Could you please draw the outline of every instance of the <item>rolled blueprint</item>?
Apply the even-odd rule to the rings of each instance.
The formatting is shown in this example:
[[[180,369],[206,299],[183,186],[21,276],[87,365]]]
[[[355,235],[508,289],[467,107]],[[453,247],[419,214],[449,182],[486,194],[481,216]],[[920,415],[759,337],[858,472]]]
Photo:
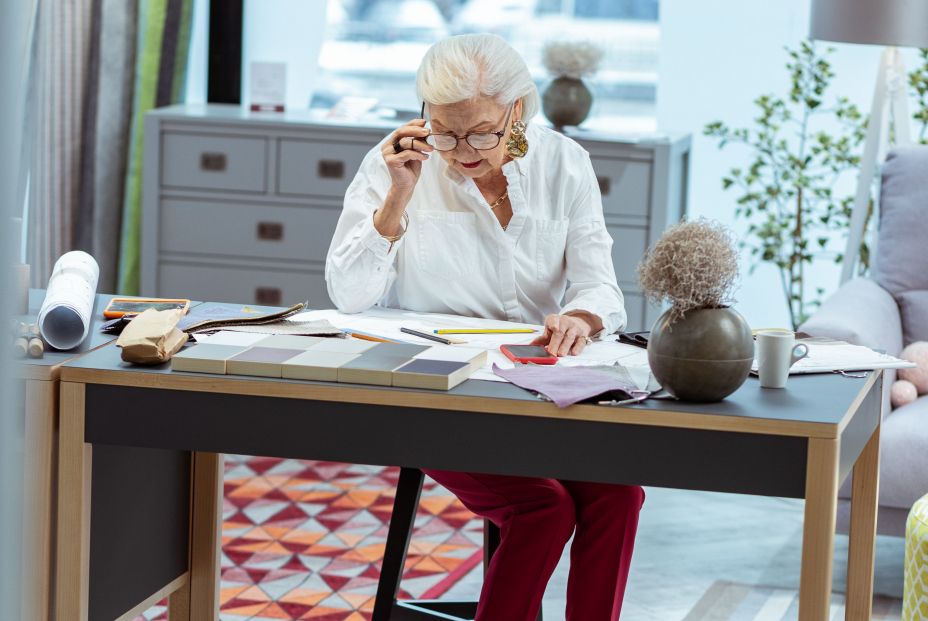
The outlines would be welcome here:
[[[60,350],[68,350],[79,346],[88,335],[99,274],[99,268],[93,257],[82,251],[72,251],[61,256],[56,263],[49,281],[45,298],[38,316],[38,323],[42,336],[50,346]]]

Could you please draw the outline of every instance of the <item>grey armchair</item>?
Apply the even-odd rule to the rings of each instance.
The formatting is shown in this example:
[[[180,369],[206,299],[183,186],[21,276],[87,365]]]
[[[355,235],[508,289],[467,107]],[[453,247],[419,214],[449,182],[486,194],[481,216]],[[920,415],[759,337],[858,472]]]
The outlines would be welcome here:
[[[928,340],[928,146],[918,145],[895,149],[890,153],[882,172],[879,231],[872,279],[858,278],[843,285],[799,330],[814,336],[827,336],[885,351],[896,356],[910,342]],[[884,417],[881,433],[881,460],[878,533],[904,537],[906,516],[913,503],[928,491],[928,395],[922,396],[912,403],[891,412],[889,402],[889,391],[896,372],[888,372],[883,383]],[[850,480],[841,488],[838,515],[838,529],[846,533],[849,517]]]

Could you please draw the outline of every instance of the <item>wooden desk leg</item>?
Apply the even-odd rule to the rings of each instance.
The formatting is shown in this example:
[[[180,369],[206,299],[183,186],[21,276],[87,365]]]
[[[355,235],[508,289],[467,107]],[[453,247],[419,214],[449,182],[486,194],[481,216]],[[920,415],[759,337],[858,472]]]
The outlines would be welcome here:
[[[189,573],[190,579],[185,587],[175,592],[169,599],[169,621],[187,621],[216,620],[219,616],[219,570],[221,538],[224,460],[224,454],[196,452],[192,455],[192,488]]]
[[[851,510],[849,538],[847,589],[847,598],[845,619],[849,621],[866,620],[871,619],[873,588],[876,532],[878,507],[880,434],[880,428],[878,425],[854,466],[852,480]]]
[[[91,469],[92,447],[84,442],[85,418],[84,404],[85,386],[79,383],[61,382],[60,387],[60,414],[58,492],[58,504],[59,514],[68,518],[58,520],[57,534],[56,601],[56,621],[87,621],[88,616],[90,519],[91,497]]]
[[[55,475],[53,468],[55,464],[58,398],[58,382],[27,380],[25,384],[25,409],[24,492],[22,582],[24,588],[21,618],[25,621],[47,621],[50,615],[52,574],[54,567],[51,545],[55,526],[54,513],[55,509],[54,498],[57,491],[54,485]]]
[[[810,438],[808,449],[800,594],[799,621],[828,621],[831,594],[832,572],[837,503],[839,445],[836,439]]]

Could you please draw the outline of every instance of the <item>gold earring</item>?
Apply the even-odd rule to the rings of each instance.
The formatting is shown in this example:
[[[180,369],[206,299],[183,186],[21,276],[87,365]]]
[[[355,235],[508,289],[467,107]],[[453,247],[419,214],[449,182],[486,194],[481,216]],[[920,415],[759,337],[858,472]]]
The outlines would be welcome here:
[[[512,125],[510,136],[506,143],[506,148],[509,155],[514,158],[521,158],[525,156],[528,150],[529,146],[525,136],[526,124],[520,120],[515,120]]]

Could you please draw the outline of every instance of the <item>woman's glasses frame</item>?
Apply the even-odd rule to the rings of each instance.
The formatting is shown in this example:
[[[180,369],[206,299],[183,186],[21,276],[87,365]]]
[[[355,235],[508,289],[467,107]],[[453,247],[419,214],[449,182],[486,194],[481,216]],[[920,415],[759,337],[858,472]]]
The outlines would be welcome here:
[[[464,139],[470,147],[476,150],[490,150],[495,148],[499,145],[506,133],[506,129],[509,123],[514,106],[513,103],[509,108],[502,130],[495,132],[475,132],[459,136],[449,133],[429,133],[423,139],[437,150],[446,152],[455,150],[460,140]],[[446,149],[440,148],[433,142],[428,140],[433,136],[441,136],[455,139],[455,146]],[[496,142],[491,146],[487,146],[479,147],[473,144],[470,139],[474,136],[496,136]],[[420,118],[425,119],[425,102],[423,101],[420,113]]]

